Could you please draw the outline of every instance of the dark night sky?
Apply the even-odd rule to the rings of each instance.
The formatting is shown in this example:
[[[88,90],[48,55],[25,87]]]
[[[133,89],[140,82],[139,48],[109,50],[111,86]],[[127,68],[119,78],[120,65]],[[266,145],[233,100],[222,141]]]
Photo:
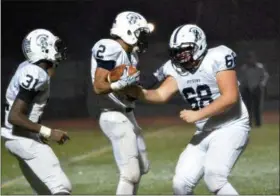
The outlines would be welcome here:
[[[59,36],[66,42],[68,49],[68,60],[80,60],[84,61],[85,70],[90,61],[91,49],[95,42],[100,39],[108,37],[111,26],[116,15],[120,12],[129,10],[139,12],[145,16],[149,22],[155,22],[156,28],[150,40],[151,44],[161,41],[166,43],[166,51],[169,37],[174,29],[178,26],[187,23],[195,22],[204,29],[208,40],[211,40],[226,44],[233,44],[238,40],[279,39],[280,32],[280,0],[121,0],[69,1],[63,0],[55,1],[51,0],[47,1],[26,1],[2,0],[1,9],[2,35],[1,40],[2,62],[1,69],[2,97],[1,95],[2,105],[4,102],[4,91],[16,67],[23,59],[23,55],[21,49],[21,43],[24,36],[32,30],[38,28],[45,28],[52,31]],[[71,112],[76,110],[67,107]],[[85,77],[82,74],[78,79]],[[77,101],[72,104],[67,105],[76,105]],[[67,72],[63,74],[67,75],[71,70]],[[75,82],[71,80],[71,84]],[[61,105],[60,101],[57,105]]]
[[[170,35],[172,30],[183,23],[194,22],[199,19],[198,23],[207,33],[208,39],[233,41],[239,39],[249,39],[272,38],[279,37],[280,27],[279,21],[280,17],[280,0],[274,0],[180,0],[116,0],[80,1],[13,1],[7,0],[2,3],[2,57],[22,58],[21,51],[21,42],[24,36],[31,30],[35,28],[45,28],[53,31],[66,41],[72,58],[84,58],[89,52],[94,42],[103,37],[107,37],[114,18],[116,14],[122,11],[128,10],[140,12],[150,21],[156,23],[156,30],[150,41],[168,41]],[[201,12],[198,14],[199,7]]]

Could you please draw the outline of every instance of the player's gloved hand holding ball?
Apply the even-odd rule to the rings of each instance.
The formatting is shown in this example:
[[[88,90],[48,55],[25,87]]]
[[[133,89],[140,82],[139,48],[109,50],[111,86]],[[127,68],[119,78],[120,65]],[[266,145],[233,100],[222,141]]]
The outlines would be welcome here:
[[[117,67],[110,72],[107,77],[108,82],[111,83],[111,89],[115,91],[122,89],[127,86],[134,84],[138,82],[140,78],[140,71],[139,71],[133,66],[122,65]]]

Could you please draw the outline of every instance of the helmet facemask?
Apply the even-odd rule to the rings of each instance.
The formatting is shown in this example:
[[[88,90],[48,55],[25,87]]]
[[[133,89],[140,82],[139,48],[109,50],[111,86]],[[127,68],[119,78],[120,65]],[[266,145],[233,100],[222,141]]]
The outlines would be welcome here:
[[[170,48],[169,51],[170,57],[173,65],[181,71],[179,72],[184,72],[193,70],[197,65],[197,61],[193,59],[193,55],[195,54],[198,49],[198,46],[194,43],[185,43],[180,46],[181,47],[174,48]]]
[[[134,31],[134,34],[137,39],[136,48],[137,46],[137,52],[142,53],[146,52],[146,51],[148,47],[148,38],[150,34],[150,32],[149,28],[141,27],[143,28],[140,28]]]
[[[58,38],[55,42],[54,47],[54,48],[57,53],[55,55],[55,61],[58,63],[55,63],[56,65],[60,63],[61,61],[66,60],[67,56],[67,48],[65,44],[62,40]]]

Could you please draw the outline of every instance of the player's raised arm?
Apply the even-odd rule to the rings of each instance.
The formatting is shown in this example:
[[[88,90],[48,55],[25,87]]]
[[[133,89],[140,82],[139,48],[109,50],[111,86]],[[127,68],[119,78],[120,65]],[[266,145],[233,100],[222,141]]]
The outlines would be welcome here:
[[[161,85],[157,89],[153,89],[149,90],[145,89],[140,86],[131,86],[126,88],[125,90],[127,94],[133,97],[135,97],[141,100],[146,102],[151,103],[159,104],[167,102],[178,90],[178,87],[176,81],[172,76],[168,76]]]
[[[236,55],[233,51],[230,50],[230,52],[226,54],[222,55],[221,54],[219,59],[220,59],[217,63],[217,67],[214,68],[216,73],[216,79],[219,89],[221,95],[215,100],[212,103],[198,111],[199,113],[199,120],[217,115],[222,113],[228,110],[235,104],[239,101],[239,96],[238,83],[237,79],[236,72],[234,69],[235,65],[235,61]]]

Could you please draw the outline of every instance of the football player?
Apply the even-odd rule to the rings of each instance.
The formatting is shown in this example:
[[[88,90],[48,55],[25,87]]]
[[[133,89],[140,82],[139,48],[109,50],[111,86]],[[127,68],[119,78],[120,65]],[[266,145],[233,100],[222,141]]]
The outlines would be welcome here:
[[[6,93],[5,126],[1,128],[1,136],[4,138],[5,146],[17,159],[21,170],[26,179],[37,194],[50,195],[69,195],[71,192],[71,184],[61,167],[58,159],[51,148],[46,142],[52,140],[62,145],[69,138],[66,132],[57,129],[53,129],[40,124],[40,118],[43,113],[49,97],[50,85],[50,78],[54,73],[55,69],[60,62],[65,59],[66,49],[60,39],[49,31],[44,29],[36,29],[29,33],[24,39],[22,45],[22,49],[25,56],[26,60],[19,65],[8,86]]]
[[[248,113],[240,95],[235,70],[235,65],[236,53],[229,48],[223,45],[213,48],[207,48],[206,36],[201,28],[193,24],[181,25],[173,31],[169,42],[170,52],[170,59],[161,67],[157,71],[154,75],[158,80],[163,82],[159,88],[152,90],[147,90],[139,86],[127,87],[128,93],[130,95],[151,103],[166,103],[178,90],[182,96],[191,106],[192,110],[183,109],[180,113],[180,118],[187,122],[196,124],[196,131],[190,142],[180,156],[176,168],[175,175],[173,179],[173,188],[174,194],[179,195],[192,194],[195,187],[202,176],[208,188],[212,193],[220,195],[236,195],[238,194],[234,187],[228,182],[228,176],[231,170],[247,143],[250,128],[249,123]]]
[[[103,99],[109,99],[109,102],[103,101],[101,107],[103,108],[99,119],[99,123],[102,130],[112,143],[114,157],[120,173],[119,181],[116,194],[136,194],[137,188],[142,174],[148,173],[149,163],[147,156],[146,147],[141,133],[141,129],[138,125],[134,116],[135,99],[125,95],[120,91],[125,87],[134,84],[139,81],[139,71],[129,77],[126,70],[118,81],[111,83],[108,82],[107,77],[108,73],[114,68],[123,64],[128,65],[137,66],[138,62],[138,53],[143,53],[147,48],[147,37],[151,32],[149,25],[144,17],[139,13],[128,11],[118,13],[116,17],[110,32],[111,38],[99,40],[92,49],[91,74],[95,93],[105,97]]]

